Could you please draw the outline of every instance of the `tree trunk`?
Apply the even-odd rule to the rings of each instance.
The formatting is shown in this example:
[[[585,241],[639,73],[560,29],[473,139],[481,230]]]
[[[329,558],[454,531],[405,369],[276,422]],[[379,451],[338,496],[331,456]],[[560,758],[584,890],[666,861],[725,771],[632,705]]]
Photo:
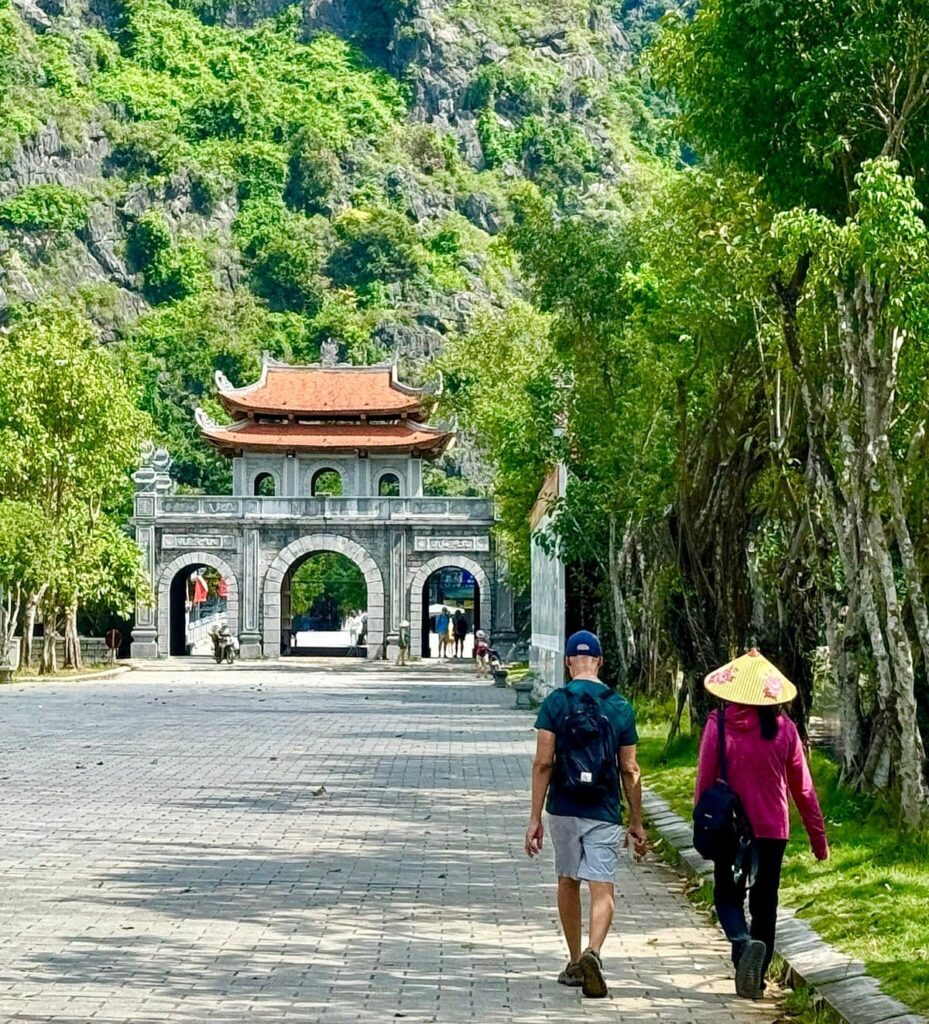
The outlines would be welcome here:
[[[40,675],[53,674],[58,670],[56,645],[58,618],[58,610],[54,601],[48,600],[45,604],[43,619],[44,628],[40,670]]]
[[[609,583],[612,599],[612,617],[619,660],[620,677],[623,681],[624,685],[628,685],[629,661],[627,654],[631,639],[631,628],[626,608],[622,587],[624,551],[617,543],[617,530],[615,517],[611,514],[609,520]]]
[[[25,605],[23,617],[22,642],[20,654],[20,670],[29,670],[32,666],[32,654],[35,625],[38,609],[47,589],[47,585],[43,585],[37,592],[29,595]]]
[[[82,668],[82,662],[77,622],[78,609],[76,605],[72,605],[66,611],[64,638],[64,667],[78,669]]]

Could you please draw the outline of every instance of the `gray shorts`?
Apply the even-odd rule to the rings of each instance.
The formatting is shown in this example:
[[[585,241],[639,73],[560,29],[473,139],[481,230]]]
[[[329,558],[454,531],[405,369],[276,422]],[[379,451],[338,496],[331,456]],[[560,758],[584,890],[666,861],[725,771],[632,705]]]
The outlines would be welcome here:
[[[618,863],[620,843],[623,831],[620,825],[592,819],[558,815],[548,815],[548,825],[554,851],[556,872],[559,877],[566,877],[578,880],[613,883]]]

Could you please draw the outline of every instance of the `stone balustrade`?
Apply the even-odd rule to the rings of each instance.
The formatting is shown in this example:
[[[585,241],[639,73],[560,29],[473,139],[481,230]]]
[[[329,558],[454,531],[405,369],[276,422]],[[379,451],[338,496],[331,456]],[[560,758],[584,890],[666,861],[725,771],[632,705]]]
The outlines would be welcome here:
[[[266,522],[299,520],[312,521],[346,521],[375,523],[456,522],[478,524],[492,524],[495,518],[492,499],[457,497],[256,497],[181,495],[160,495],[141,493],[136,495],[135,519],[171,520],[208,522],[236,520]]]

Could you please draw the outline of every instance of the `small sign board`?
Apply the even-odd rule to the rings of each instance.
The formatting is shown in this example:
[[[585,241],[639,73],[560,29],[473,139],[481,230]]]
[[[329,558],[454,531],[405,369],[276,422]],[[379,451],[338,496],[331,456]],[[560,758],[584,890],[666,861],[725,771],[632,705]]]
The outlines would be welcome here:
[[[110,629],[105,635],[105,642],[108,650],[115,651],[119,649],[122,639],[121,632],[117,629]]]

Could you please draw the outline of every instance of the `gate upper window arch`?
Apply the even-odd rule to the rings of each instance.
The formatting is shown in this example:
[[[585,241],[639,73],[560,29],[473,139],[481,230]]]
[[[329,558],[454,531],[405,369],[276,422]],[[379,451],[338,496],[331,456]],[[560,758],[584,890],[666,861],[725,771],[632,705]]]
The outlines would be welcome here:
[[[378,484],[378,495],[382,496],[397,497],[401,495],[401,486],[399,476],[393,472],[385,472],[379,477]]]
[[[312,474],[310,485],[310,496],[327,496],[338,497],[343,495],[343,486],[342,475],[337,469],[330,467],[322,467]]]
[[[276,481],[274,475],[268,472],[261,472],[254,477],[253,488],[253,492],[255,496],[266,496],[271,497],[276,495]]]

